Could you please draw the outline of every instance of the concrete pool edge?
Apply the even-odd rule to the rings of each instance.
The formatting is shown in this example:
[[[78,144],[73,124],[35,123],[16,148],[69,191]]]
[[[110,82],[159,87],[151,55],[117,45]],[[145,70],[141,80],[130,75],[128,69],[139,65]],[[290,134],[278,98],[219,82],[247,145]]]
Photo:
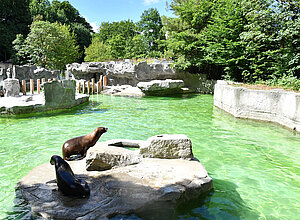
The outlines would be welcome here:
[[[254,90],[238,86],[238,84],[232,85],[235,83],[219,80],[215,86],[214,91],[214,105],[219,108],[231,114],[235,117],[242,118],[259,120],[277,123],[295,131],[300,132],[300,94],[298,93],[285,91],[281,89],[265,90]]]

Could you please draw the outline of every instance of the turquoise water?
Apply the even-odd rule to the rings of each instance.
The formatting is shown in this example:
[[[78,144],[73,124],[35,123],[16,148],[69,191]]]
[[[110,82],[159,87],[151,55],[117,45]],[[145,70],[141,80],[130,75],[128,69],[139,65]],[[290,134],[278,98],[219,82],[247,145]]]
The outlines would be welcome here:
[[[16,183],[33,168],[38,165],[49,162],[50,157],[54,154],[61,154],[61,146],[68,139],[88,133],[98,126],[108,127],[109,131],[101,137],[100,141],[118,138],[139,139],[144,140],[151,136],[166,133],[184,133],[192,140],[194,154],[206,168],[209,174],[214,179],[214,191],[203,197],[179,207],[176,213],[178,219],[299,219],[300,201],[300,135],[275,124],[249,120],[237,119],[213,106],[213,97],[209,95],[194,95],[182,97],[176,97],[160,98],[156,97],[144,98],[133,98],[106,96],[99,95],[91,97],[92,102],[88,105],[70,111],[18,117],[0,118],[0,219],[27,219],[28,208],[16,197],[14,188]]]

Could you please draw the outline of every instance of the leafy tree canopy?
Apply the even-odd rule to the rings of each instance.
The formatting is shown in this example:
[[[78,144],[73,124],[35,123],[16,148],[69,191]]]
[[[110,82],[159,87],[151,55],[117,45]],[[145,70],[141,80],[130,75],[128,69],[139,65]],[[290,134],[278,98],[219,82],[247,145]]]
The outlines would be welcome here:
[[[29,8],[29,0],[1,0],[0,3],[0,60],[5,61],[9,59],[12,54],[12,42],[16,37],[17,34],[27,34],[29,30],[29,26],[31,23],[31,18]]]
[[[79,55],[78,50],[78,46],[76,45],[75,36],[70,30],[69,26],[57,23],[53,23],[42,21],[35,21],[31,26],[30,32],[24,42],[20,38],[14,42],[15,44],[14,48],[18,51],[26,51],[26,56],[28,56],[30,63],[51,69],[55,69],[64,70],[66,64],[76,61]],[[24,58],[22,53],[16,54],[19,60],[25,59]]]

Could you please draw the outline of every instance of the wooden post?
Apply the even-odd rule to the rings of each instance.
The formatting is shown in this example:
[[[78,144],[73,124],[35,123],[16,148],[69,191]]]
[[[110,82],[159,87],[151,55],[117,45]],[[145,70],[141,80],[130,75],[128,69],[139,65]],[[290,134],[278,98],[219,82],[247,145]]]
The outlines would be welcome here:
[[[107,86],[107,78],[106,74],[103,78],[103,87],[106,86]]]
[[[85,92],[85,81],[83,81],[83,95]]]
[[[95,92],[95,78],[92,78],[92,94],[96,93]]]
[[[40,93],[40,79],[37,79],[37,91],[39,95]]]
[[[82,92],[81,91],[81,83],[79,81],[78,86],[78,93]]]
[[[88,81],[87,84],[87,91],[89,95],[90,93],[90,81]]]
[[[101,90],[100,89],[100,81],[98,81],[97,84],[97,94],[100,94]]]
[[[24,80],[22,80],[22,91],[23,95],[26,95],[26,81]]]
[[[101,74],[100,79],[100,93],[103,89],[103,76]]]
[[[44,78],[42,78],[42,84],[46,82],[46,79]]]
[[[34,94],[34,80],[32,79],[30,79],[30,93],[33,94]]]

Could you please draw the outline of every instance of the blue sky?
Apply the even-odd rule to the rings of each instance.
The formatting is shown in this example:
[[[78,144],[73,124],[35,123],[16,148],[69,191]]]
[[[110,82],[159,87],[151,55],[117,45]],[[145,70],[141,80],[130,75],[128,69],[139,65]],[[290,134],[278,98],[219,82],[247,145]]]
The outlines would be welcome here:
[[[82,16],[86,18],[88,22],[92,25],[94,29],[102,23],[100,22],[107,21],[111,22],[116,21],[127,20],[129,19],[135,22],[139,21],[140,17],[144,10],[151,8],[155,8],[159,11],[160,15],[164,15],[174,17],[172,11],[166,9],[166,0],[68,0],[79,12]]]

